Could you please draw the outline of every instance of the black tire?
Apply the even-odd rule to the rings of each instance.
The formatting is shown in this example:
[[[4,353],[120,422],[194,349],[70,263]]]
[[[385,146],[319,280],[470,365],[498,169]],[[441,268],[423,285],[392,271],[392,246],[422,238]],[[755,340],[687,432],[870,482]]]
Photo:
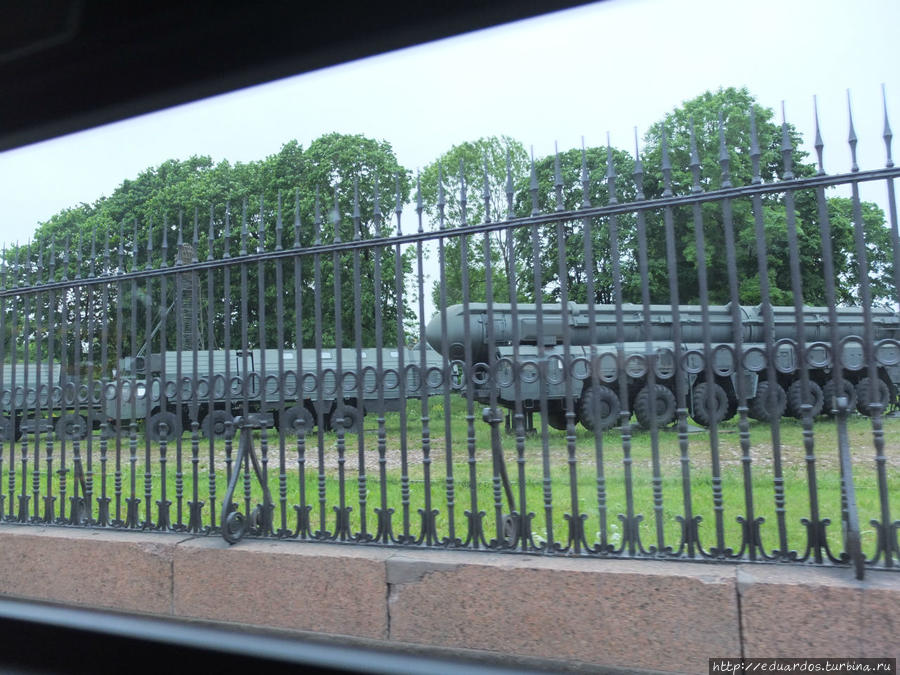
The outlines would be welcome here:
[[[835,409],[835,389],[834,380],[829,379],[823,387],[823,392],[824,402],[823,413],[830,416],[834,415]],[[848,398],[848,411],[852,411],[857,405],[857,394],[855,386],[846,379],[842,379],[842,395]]]
[[[612,389],[603,385],[593,386],[589,385],[584,388],[577,408],[578,418],[582,425],[587,429],[604,431],[612,428],[616,425],[620,412],[620,402],[618,397]]]
[[[117,422],[109,421],[100,425],[100,437],[106,439],[113,439],[120,435],[121,430]]]
[[[860,413],[865,416],[870,416],[869,406],[872,401],[870,389],[870,378],[866,377],[858,382],[856,386],[857,400],[857,408]],[[885,410],[891,401],[890,389],[884,381],[879,378],[876,381],[876,387],[878,399],[883,405]]]
[[[565,431],[567,427],[566,415],[565,410],[558,406],[551,405],[549,408],[548,413],[546,417],[548,425],[552,428],[559,430]]]
[[[802,381],[798,379],[793,382],[788,389],[787,395],[788,403],[788,409],[791,415],[798,419],[802,418],[801,406],[804,402]],[[809,402],[812,406],[810,413],[813,418],[817,417],[821,413],[824,406],[824,395],[821,387],[815,382],[811,380],[808,382],[810,399]]]
[[[765,380],[758,383],[756,396],[749,402],[748,409],[748,413],[751,418],[764,422],[770,422],[783,416],[785,412],[787,403],[787,395],[783,388],[777,383],[773,384]],[[770,406],[769,397],[774,386],[775,396],[774,406]]]
[[[207,414],[201,422],[201,430],[204,437],[209,438],[224,438],[226,434],[226,423],[233,420],[232,416],[228,411],[221,409],[214,409]]]
[[[17,420],[6,415],[0,416],[0,440],[8,442],[13,442],[19,440],[22,434]]]
[[[675,397],[671,390],[660,384],[654,384],[655,394],[652,398],[649,386],[644,386],[637,394],[634,401],[634,413],[640,426],[646,429],[650,428],[654,413],[655,416],[657,428],[665,426],[672,422],[675,418],[676,404]],[[655,404],[651,402],[651,398],[655,399]]]
[[[279,428],[286,434],[298,434],[299,426],[298,422],[302,420],[304,431],[309,432],[315,425],[315,420],[312,414],[305,406],[298,404],[285,410],[283,414],[279,416]]]
[[[728,395],[722,386],[714,382],[711,385],[713,400],[713,406],[709,407],[710,383],[703,382],[693,387],[692,404],[692,419],[702,426],[710,426],[714,421],[718,423],[726,419],[729,408]]]
[[[342,420],[340,425],[344,430],[353,431],[359,431],[362,426],[362,412],[354,406],[349,404],[345,404],[342,406],[338,406],[332,413],[329,423],[329,427],[333,430],[337,430],[338,427],[337,422],[339,415]]]
[[[90,421],[80,414],[68,413],[62,415],[57,421],[55,427],[57,438],[69,440],[82,440],[86,438],[90,431]]]
[[[181,425],[177,417],[174,413],[166,411],[162,411],[152,415],[147,422],[146,433],[147,437],[153,441],[159,441],[166,440],[167,442],[175,440],[182,432]],[[163,435],[163,424],[166,428]]]

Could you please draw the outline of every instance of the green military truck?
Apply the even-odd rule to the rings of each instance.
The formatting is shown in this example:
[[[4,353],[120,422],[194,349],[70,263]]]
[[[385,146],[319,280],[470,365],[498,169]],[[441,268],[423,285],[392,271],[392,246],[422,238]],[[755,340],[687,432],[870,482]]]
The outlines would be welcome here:
[[[430,348],[409,348],[301,350],[299,368],[297,350],[260,349],[169,352],[121,359],[113,382],[118,395],[105,401],[104,410],[109,424],[120,428],[133,421],[145,421],[147,435],[154,440],[171,440],[190,428],[195,419],[205,436],[222,436],[234,415],[264,414],[267,424],[294,434],[300,428],[308,430],[321,423],[325,428],[359,429],[366,414],[381,411],[398,411],[409,399],[443,393],[445,380],[444,358]]]

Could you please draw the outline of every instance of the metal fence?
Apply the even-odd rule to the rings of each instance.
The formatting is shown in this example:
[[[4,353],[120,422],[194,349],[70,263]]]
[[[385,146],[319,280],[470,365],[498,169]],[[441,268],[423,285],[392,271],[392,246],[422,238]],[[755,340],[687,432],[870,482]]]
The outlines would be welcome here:
[[[71,234],[7,252],[0,280],[0,403],[0,511],[4,521],[163,531],[363,544],[672,560],[790,562],[896,569],[898,565],[898,432],[891,415],[900,389],[900,315],[896,313],[899,246],[890,130],[885,123],[886,168],[858,170],[851,124],[851,172],[827,176],[817,141],[818,170],[795,173],[791,135],[761,143],[753,111],[746,111],[750,147],[726,147],[726,125],[719,119],[715,166],[703,165],[692,128],[682,156],[663,129],[657,154],[574,151],[534,164],[522,183],[508,169],[498,210],[484,165],[484,185],[466,185],[466,167],[444,167],[428,204],[417,187],[412,228],[404,220],[404,197],[394,176],[377,177],[370,195],[350,186],[322,186],[321,196],[292,192],[184,213],[160,213],[157,223],[124,222],[103,233]],[[869,182],[884,187],[889,262],[878,268],[858,189]],[[837,261],[830,188],[844,189],[850,217],[841,232],[849,258]],[[746,185],[731,180],[736,161],[749,171]],[[468,222],[476,203],[483,222]],[[781,162],[765,163],[773,146]]]

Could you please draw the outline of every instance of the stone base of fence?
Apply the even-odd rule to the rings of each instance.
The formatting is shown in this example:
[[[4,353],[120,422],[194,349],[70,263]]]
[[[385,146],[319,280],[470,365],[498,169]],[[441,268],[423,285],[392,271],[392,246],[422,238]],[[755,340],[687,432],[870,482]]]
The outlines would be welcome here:
[[[573,670],[635,670],[706,673],[709,657],[898,657],[900,574],[867,570],[865,581],[857,582],[850,569],[765,565],[726,565],[530,556],[249,540],[231,547],[219,538],[169,534],[6,525],[0,527],[0,595],[196,621],[223,623],[409,649],[439,648],[511,663],[555,664]]]

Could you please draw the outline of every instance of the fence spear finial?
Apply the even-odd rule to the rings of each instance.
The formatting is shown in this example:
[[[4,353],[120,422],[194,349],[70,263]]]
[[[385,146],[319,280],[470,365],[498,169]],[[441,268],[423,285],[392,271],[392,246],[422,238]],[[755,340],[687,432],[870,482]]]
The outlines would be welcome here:
[[[282,194],[282,190],[279,188],[277,195],[276,233],[275,250],[279,251],[282,250],[282,232],[283,228],[282,211],[283,201]]]
[[[582,162],[581,171],[582,197],[582,208],[586,209],[591,206],[590,195],[590,176],[587,168],[585,142],[583,135],[581,141],[581,158]]]
[[[635,125],[634,130],[635,156],[635,161],[633,175],[636,187],[636,200],[640,201],[645,199],[643,188],[643,176],[644,174],[639,152],[638,137],[637,127]]]
[[[536,174],[536,169],[534,159],[533,145],[531,149],[530,170],[530,178],[529,191],[531,195],[532,205],[532,210],[531,215],[533,216],[539,214],[538,199],[538,182]]]
[[[782,139],[781,150],[783,161],[783,180],[791,180],[795,177],[792,168],[792,146],[786,120],[785,107],[784,100],[781,104],[782,110]]]
[[[882,83],[882,92],[884,116],[884,130],[883,134],[886,150],[886,167],[891,169],[894,165],[892,157],[892,131],[889,123],[886,99],[885,85]]]
[[[823,157],[824,143],[821,134],[819,120],[817,102],[817,97],[814,95],[814,113],[815,135],[814,147],[815,147],[817,155],[817,175],[824,175]]]
[[[607,131],[607,174],[608,204],[617,204],[618,202],[616,195],[616,173],[612,155],[610,135]]]
[[[730,162],[729,155],[726,148],[724,130],[723,113],[721,109],[718,112],[719,153],[719,160],[721,171],[721,187],[726,188],[732,186],[730,175]]]
[[[851,172],[858,172],[859,170],[856,153],[857,141],[857,137],[855,132],[852,114],[852,109],[850,95],[850,91],[848,88],[847,94],[849,129],[848,142],[851,152]]]
[[[661,170],[663,175],[664,185],[663,197],[669,197],[673,195],[671,175],[672,175],[672,167],[668,151],[666,130],[664,125],[660,125],[661,147]]]

